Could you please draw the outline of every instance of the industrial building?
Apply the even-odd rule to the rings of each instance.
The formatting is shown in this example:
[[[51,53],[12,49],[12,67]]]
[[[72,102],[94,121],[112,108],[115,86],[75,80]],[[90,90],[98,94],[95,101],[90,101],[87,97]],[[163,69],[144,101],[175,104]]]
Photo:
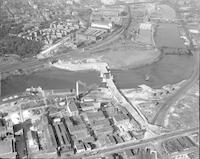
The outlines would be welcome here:
[[[195,145],[195,144],[190,138],[186,136],[184,136],[180,137],[171,139],[168,140],[163,142],[162,144],[165,150],[168,154],[174,154],[181,151],[191,148],[197,147],[197,145]]]
[[[100,129],[94,130],[94,131],[97,137],[98,136],[102,136],[109,135],[113,133],[113,128],[110,126],[108,125]]]
[[[58,144],[61,148],[66,147],[71,147],[71,145],[69,135],[65,128],[63,123],[61,122],[57,123],[56,121],[54,124],[53,122],[53,125],[56,131],[56,135],[58,138]]]
[[[125,12],[125,7],[123,6],[110,6],[108,7],[104,7],[96,9],[98,10],[93,10],[93,11],[90,18],[92,22],[93,21],[107,21],[118,25],[122,25],[123,18],[122,13]]]
[[[101,105],[100,102],[83,102],[85,103],[80,103],[80,104],[82,111],[88,111],[95,110],[99,109]]]
[[[116,0],[101,0],[102,3],[106,5],[112,5],[116,3]]]
[[[106,34],[107,33],[107,29],[101,28],[97,28],[89,27],[85,32],[77,33],[76,36],[77,41],[96,41],[102,39]]]
[[[113,28],[113,24],[111,22],[107,21],[95,21],[91,23],[91,27],[95,28],[106,29],[111,30]]]
[[[119,114],[115,114],[113,117],[113,120],[115,124],[115,125],[120,126],[126,125],[126,123],[128,123],[130,119],[129,118],[127,115],[121,113],[117,113]]]
[[[86,152],[85,151],[85,147],[83,143],[81,142],[77,142],[74,144],[75,150],[76,148],[76,153]]]
[[[90,123],[92,128],[92,129],[96,130],[101,129],[105,127],[110,126],[110,124],[109,119],[104,119],[100,120],[94,121]]]
[[[110,7],[106,7],[98,8],[98,9],[93,11],[92,14],[94,16],[100,16],[104,18],[107,17],[115,17],[120,16],[121,12],[124,11],[125,7],[124,9],[124,6],[108,6]]]
[[[82,141],[86,139],[88,137],[90,137],[90,134],[89,134],[86,126],[81,119],[77,118],[78,119],[74,119],[74,123],[72,123],[72,122],[69,118],[65,118],[65,123],[68,128],[69,133],[71,134],[73,141],[77,141],[82,140]]]
[[[28,152],[29,154],[34,153],[39,151],[39,145],[38,141],[37,132],[29,130],[27,133],[27,146]]]
[[[50,124],[48,125],[44,125],[44,130],[43,128],[44,132],[44,138],[45,136],[44,141],[46,147],[46,151],[49,152],[56,152],[57,150],[58,145],[56,139],[51,125]]]
[[[114,137],[116,140],[117,144],[124,142],[123,141],[123,140],[119,135],[115,134]]]
[[[147,22],[148,23],[141,23],[138,30],[138,36],[136,40],[136,41],[145,45],[152,45],[153,43],[152,39],[153,37],[152,38],[153,32],[153,28],[151,23]]]
[[[69,116],[78,116],[79,112],[75,102],[73,101],[71,101],[68,105],[67,109],[69,114],[71,115]]]
[[[109,139],[111,144],[113,145],[116,144],[116,141],[114,137],[112,136],[114,135],[108,135],[108,139]]]
[[[10,137],[12,138],[7,138],[5,139],[0,141],[0,158],[12,158],[10,159],[14,158],[12,159],[16,158],[17,152],[15,150],[15,141],[14,137]]]
[[[70,133],[71,134],[73,139],[78,141],[79,140],[83,140],[89,136],[91,135],[89,134],[87,129],[85,125],[81,124],[83,125],[77,125],[69,126],[68,129]]]
[[[89,122],[96,121],[97,120],[101,120],[105,119],[105,117],[102,111],[98,111],[96,112],[87,112],[85,116],[85,120]]]

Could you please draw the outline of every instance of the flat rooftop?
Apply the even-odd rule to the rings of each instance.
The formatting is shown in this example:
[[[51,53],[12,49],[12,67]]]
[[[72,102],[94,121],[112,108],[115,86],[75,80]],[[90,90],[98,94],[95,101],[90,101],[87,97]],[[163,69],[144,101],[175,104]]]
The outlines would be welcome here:
[[[5,139],[2,141],[0,141],[0,158],[3,156],[7,157],[5,156],[13,153],[13,139]]]

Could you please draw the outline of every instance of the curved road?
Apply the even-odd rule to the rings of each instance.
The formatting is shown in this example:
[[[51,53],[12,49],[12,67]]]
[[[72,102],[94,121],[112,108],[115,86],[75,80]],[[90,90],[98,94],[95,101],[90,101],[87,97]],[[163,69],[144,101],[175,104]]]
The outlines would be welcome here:
[[[194,46],[192,42],[192,40],[186,27],[184,26],[187,25],[183,22],[185,21],[181,21],[181,24],[186,34],[186,35],[190,42],[190,46],[189,48],[193,55],[194,59],[194,68],[191,76],[184,84],[176,93],[176,94],[171,97],[161,106],[159,111],[156,114],[151,123],[154,124],[161,126],[163,126],[164,120],[168,111],[170,108],[172,106],[188,91],[199,78],[199,58],[200,50],[195,50]],[[177,8],[178,7],[171,5],[173,4],[169,4],[172,8],[176,10],[177,13]],[[181,16],[178,12],[177,15],[180,20],[181,18]]]
[[[176,94],[171,97],[161,106],[159,111],[156,114],[151,123],[154,124],[161,126],[163,126],[163,123],[166,115],[171,106],[173,106],[177,101],[178,100],[188,91],[199,78],[199,53],[200,52],[196,51],[192,53],[194,54],[193,55],[195,60],[195,65],[194,70],[191,77],[184,83],[184,86],[179,89],[176,93]]]

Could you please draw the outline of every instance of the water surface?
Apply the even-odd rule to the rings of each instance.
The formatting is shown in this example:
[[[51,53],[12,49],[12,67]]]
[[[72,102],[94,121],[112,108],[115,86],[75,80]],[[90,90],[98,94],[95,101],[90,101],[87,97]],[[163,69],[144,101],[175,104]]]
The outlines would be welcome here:
[[[193,71],[194,63],[193,56],[185,55],[177,56],[179,55],[164,55],[162,59],[159,61],[150,65],[135,69],[123,70],[112,70],[112,73],[119,88],[134,88],[141,84],[145,84],[151,87],[155,88],[159,88],[167,84],[173,84],[181,81],[185,79],[189,78]],[[13,94],[24,91],[28,87],[34,86],[35,87],[40,86],[46,89],[56,89],[75,88],[75,81],[80,80],[87,83],[88,86],[94,83],[100,83],[100,79],[97,72],[92,71],[82,72],[72,72],[64,70],[53,69],[51,70],[45,70],[28,75],[16,76],[12,76],[7,79],[2,81],[2,96]],[[182,40],[180,39],[178,29],[176,25],[172,24],[161,24],[158,28],[157,36],[155,40],[157,46],[165,46],[175,48],[184,48],[185,47]],[[147,74],[150,78],[149,81],[145,81],[145,77]]]
[[[66,88],[71,89],[75,88],[75,82],[79,80],[80,80],[88,85],[86,86],[88,86],[95,83],[99,84],[100,83],[100,79],[98,73],[93,71],[75,72],[68,71],[59,69],[53,69],[49,70],[45,70],[33,73],[29,75],[21,75],[11,76],[8,78],[2,81],[2,96],[4,96],[19,93],[17,92],[22,92],[27,88],[32,87],[30,86],[36,87],[40,86],[45,89],[64,89]]]

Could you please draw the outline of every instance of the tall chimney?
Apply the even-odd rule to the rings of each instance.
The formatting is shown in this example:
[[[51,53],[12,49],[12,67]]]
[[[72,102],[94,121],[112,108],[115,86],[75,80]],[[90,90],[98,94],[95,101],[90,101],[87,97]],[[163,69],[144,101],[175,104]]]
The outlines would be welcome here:
[[[79,94],[79,84],[77,80],[76,82],[76,95],[78,98]]]

